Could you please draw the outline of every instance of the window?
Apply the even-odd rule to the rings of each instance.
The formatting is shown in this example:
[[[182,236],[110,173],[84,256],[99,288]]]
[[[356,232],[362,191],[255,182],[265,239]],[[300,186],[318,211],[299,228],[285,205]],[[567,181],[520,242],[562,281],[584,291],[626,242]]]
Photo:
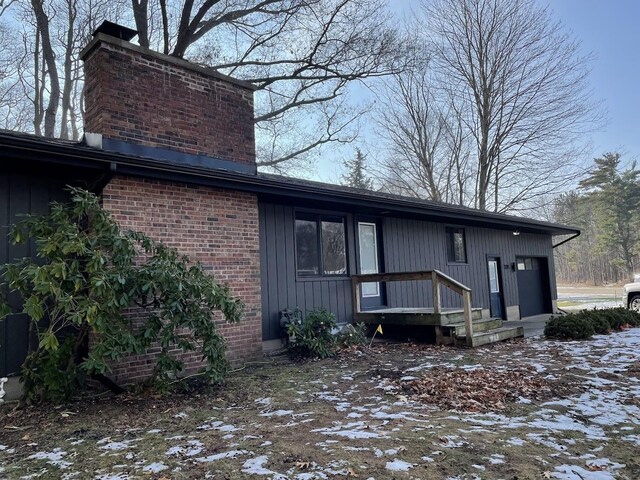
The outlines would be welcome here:
[[[538,258],[532,257],[517,257],[517,270],[539,270],[540,268]]]
[[[447,253],[448,261],[454,263],[466,263],[467,261],[465,238],[465,233],[463,228],[446,227],[445,230],[447,238]]]
[[[345,223],[343,218],[338,217],[303,214],[297,214],[295,222],[296,250],[296,269],[299,276],[343,275],[347,274]]]

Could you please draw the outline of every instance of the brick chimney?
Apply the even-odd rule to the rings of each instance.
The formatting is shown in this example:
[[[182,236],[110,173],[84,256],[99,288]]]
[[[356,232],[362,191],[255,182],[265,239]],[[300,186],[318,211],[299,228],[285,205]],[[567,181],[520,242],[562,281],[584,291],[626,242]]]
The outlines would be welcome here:
[[[253,103],[254,85],[220,74],[212,69],[200,66],[178,58],[153,51],[128,42],[137,32],[106,21],[94,34],[94,38],[81,53],[85,74],[85,132],[102,134],[104,149],[181,163],[255,173],[255,149]]]

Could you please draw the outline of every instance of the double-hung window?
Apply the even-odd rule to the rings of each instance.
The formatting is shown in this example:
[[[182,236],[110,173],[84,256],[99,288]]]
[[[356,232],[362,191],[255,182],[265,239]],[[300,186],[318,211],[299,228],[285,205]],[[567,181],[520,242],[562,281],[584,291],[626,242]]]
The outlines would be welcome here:
[[[347,274],[347,263],[345,225],[344,218],[338,216],[297,213],[295,220],[296,262],[297,276],[311,277],[316,276],[338,276]]]

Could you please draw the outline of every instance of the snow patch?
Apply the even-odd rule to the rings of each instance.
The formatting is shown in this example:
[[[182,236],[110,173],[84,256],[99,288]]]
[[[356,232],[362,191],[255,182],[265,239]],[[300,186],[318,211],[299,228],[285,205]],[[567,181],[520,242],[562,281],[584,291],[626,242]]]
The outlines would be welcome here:
[[[203,463],[207,463],[217,461],[223,459],[230,458],[234,458],[238,456],[243,455],[250,453],[246,450],[230,450],[232,451],[223,452],[218,454],[214,454],[206,457],[202,457],[196,458],[196,461]]]
[[[414,465],[405,461],[396,459],[392,460],[394,461],[387,462],[385,467],[387,470],[396,471],[407,471],[413,467]]]
[[[143,468],[143,472],[152,473],[157,473],[161,471],[165,470],[169,467],[159,462],[153,462]]]
[[[265,465],[268,461],[268,455],[262,455],[245,461],[242,468],[242,472],[252,475],[273,475],[272,480],[285,480],[288,478],[283,475],[265,468]]]

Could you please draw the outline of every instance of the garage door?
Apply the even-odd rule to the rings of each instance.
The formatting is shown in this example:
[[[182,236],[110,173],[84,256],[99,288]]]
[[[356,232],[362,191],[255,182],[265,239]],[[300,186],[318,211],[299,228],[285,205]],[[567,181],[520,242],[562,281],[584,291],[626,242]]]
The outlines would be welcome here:
[[[546,313],[552,313],[550,294],[550,289],[547,259],[538,257],[517,257],[516,261],[517,267],[517,275],[520,313],[521,317],[526,317]]]

